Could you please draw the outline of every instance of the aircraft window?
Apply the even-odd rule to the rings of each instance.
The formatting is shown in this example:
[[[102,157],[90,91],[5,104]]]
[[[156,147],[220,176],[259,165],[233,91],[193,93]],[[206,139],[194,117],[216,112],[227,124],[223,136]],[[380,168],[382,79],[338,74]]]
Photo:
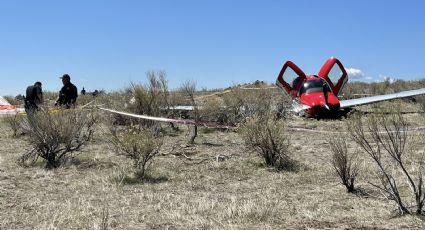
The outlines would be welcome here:
[[[296,87],[301,79],[302,78],[298,77],[294,79],[292,83],[292,88],[296,88]]]
[[[329,85],[325,83],[324,80],[320,79],[321,80],[317,80],[307,81],[303,83],[300,89],[300,94],[304,93],[319,92],[323,92],[324,90],[329,91],[330,91]]]
[[[288,65],[288,67],[285,71],[283,75],[283,79],[289,84],[294,83],[294,81],[298,81],[296,80],[300,78],[299,77],[297,73],[291,68]],[[294,87],[294,85],[291,85],[291,87]]]
[[[338,64],[335,63],[329,73],[328,76],[332,83],[332,84],[336,85],[337,84],[339,79],[342,77],[343,73],[341,69]]]

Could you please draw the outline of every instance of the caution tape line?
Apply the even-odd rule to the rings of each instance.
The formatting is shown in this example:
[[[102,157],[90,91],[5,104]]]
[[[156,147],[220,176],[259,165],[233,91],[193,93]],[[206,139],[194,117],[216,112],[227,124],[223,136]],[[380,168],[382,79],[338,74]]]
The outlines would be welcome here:
[[[210,128],[232,129],[236,128],[235,126],[221,125],[209,122],[197,122],[193,120],[171,119],[173,118],[156,117],[136,114],[119,111],[105,108],[98,108],[101,110],[113,113],[131,117],[154,121],[171,123],[187,125],[193,125],[202,126]]]
[[[220,125],[215,123],[207,122],[196,122],[193,120],[188,120],[176,119],[160,117],[156,117],[136,114],[119,111],[100,107],[99,109],[113,113],[137,118],[162,122],[181,124],[188,125],[196,125],[211,128],[233,129],[237,128],[236,126]],[[288,130],[299,132],[323,133],[332,134],[349,133],[346,131],[336,131],[318,130],[306,128],[298,127],[288,127]],[[414,128],[409,129],[405,132],[421,132],[425,131],[425,126],[422,126]],[[385,133],[384,131],[379,133]],[[396,131],[391,131],[394,132]]]
[[[319,133],[333,134],[350,133],[347,131],[337,131],[319,130],[311,129],[307,128],[293,127],[288,127],[288,130],[300,132],[304,132]],[[420,127],[412,128],[405,131],[407,132],[421,132],[425,131],[425,126],[421,126]],[[386,133],[386,131],[381,131],[377,133]],[[365,131],[365,133],[372,133],[369,131]],[[389,130],[389,132],[395,132],[397,131],[393,131]],[[399,131],[402,132],[404,131]]]
[[[187,125],[193,125],[202,126],[210,128],[233,129],[237,128],[236,126],[222,125],[210,122],[197,122],[193,120],[174,119],[170,118],[158,117],[143,115],[136,114],[125,112],[110,109],[99,107],[98,109],[112,113],[118,114],[131,117],[148,120],[171,123]],[[340,131],[318,130],[313,129],[298,127],[289,127],[286,129],[293,131],[300,132],[323,133],[332,134],[345,133],[349,133],[346,131]],[[65,109],[67,110],[55,109],[51,110],[48,112],[56,113],[60,111],[65,111],[80,110],[78,111],[87,110],[92,110],[90,109],[84,109],[80,108],[78,109]],[[416,128],[409,129],[405,132],[418,132],[425,131],[425,126],[416,127]],[[24,112],[19,113],[19,115],[26,115],[26,113]]]

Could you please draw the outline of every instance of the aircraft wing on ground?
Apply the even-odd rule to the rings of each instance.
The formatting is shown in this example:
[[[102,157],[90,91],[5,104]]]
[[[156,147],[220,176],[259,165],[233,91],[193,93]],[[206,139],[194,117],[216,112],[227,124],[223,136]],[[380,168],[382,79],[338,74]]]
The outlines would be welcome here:
[[[412,90],[389,94],[384,95],[380,95],[355,99],[345,100],[340,101],[340,108],[346,108],[354,106],[361,105],[369,104],[377,102],[389,100],[401,98],[410,97],[418,95],[425,94],[425,88],[421,88],[421,89]]]
[[[168,108],[171,110],[190,110],[188,111],[194,110],[194,106],[180,105],[176,106],[175,106]]]

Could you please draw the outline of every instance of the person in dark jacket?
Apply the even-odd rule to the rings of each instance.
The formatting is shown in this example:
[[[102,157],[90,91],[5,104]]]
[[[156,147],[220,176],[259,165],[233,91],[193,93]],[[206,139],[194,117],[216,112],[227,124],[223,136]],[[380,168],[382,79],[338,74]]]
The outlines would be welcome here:
[[[78,96],[78,92],[77,87],[73,84],[72,84],[70,80],[70,76],[67,74],[65,74],[61,77],[63,85],[59,93],[59,96],[55,104],[56,105],[63,107],[68,109],[75,106],[76,100]]]
[[[28,86],[26,90],[25,103],[25,109],[27,113],[32,112],[39,109],[40,104],[44,103],[43,102],[42,82],[35,82],[34,85],[32,85]]]

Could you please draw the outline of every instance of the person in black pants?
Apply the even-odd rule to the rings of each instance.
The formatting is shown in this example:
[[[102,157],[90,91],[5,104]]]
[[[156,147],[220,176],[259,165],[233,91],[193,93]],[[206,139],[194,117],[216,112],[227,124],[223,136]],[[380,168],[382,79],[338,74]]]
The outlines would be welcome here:
[[[43,103],[43,99],[42,84],[41,82],[35,82],[35,84],[33,85],[28,86],[26,90],[25,103],[25,111],[28,113],[39,110],[39,106]]]

